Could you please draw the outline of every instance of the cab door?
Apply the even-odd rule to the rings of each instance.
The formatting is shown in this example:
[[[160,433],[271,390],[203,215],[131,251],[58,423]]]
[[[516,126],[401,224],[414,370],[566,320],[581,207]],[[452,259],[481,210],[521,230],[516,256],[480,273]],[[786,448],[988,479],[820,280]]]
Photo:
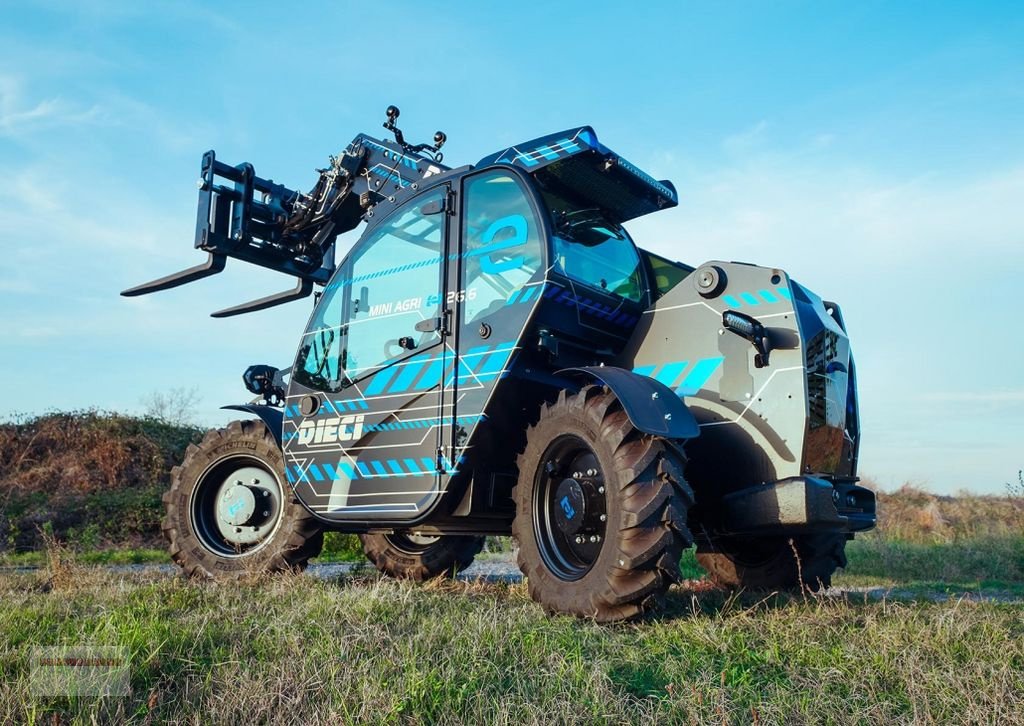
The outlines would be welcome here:
[[[444,283],[450,256],[449,185],[442,184],[413,197],[365,233],[330,280],[301,341],[286,402],[283,439],[287,475],[301,501],[316,514],[331,521],[410,520],[429,508],[439,494],[439,451],[443,404],[441,394],[445,371],[453,364],[445,322],[448,312]]]
[[[494,392],[513,371],[531,316],[543,297],[546,280],[545,249],[546,229],[535,191],[518,171],[504,166],[477,171],[461,179],[453,244],[447,296],[454,335],[451,346],[458,355],[445,379],[442,402],[445,407],[441,445],[441,458],[445,476],[472,475],[475,480],[488,481],[495,470],[507,469],[516,453],[509,448],[519,421],[517,411],[494,410]]]

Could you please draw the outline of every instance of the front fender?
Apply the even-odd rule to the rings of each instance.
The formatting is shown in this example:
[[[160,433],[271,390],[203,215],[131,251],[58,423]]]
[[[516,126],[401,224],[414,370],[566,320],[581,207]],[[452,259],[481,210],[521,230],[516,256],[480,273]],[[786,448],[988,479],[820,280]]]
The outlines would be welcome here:
[[[235,410],[253,414],[260,418],[265,424],[274,437],[279,447],[282,448],[283,415],[283,410],[272,406],[256,404],[223,405],[221,408],[227,410]]]
[[[591,366],[565,369],[558,373],[596,379],[614,392],[634,427],[645,433],[671,439],[692,439],[699,435],[699,427],[695,418],[682,400],[668,387],[659,381],[621,368],[609,366]]]

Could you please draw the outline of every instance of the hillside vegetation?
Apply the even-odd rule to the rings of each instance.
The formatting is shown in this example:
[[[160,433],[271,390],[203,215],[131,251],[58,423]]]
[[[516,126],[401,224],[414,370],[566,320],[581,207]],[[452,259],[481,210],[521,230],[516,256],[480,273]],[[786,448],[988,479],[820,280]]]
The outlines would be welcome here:
[[[203,431],[194,427],[173,425],[160,420],[91,411],[75,413],[57,413],[0,425],[0,557],[43,548],[41,538],[45,532],[77,549],[90,552],[128,548],[162,550],[164,546],[158,525],[162,516],[161,494],[168,486],[171,468],[182,459],[186,446],[201,439]],[[866,576],[963,581],[999,580],[1024,583],[1024,496],[940,496],[906,486],[893,493],[878,492],[880,521],[877,531],[859,538],[849,547],[850,563],[846,573]],[[327,556],[357,558],[361,556],[354,538],[331,534],[328,538]]]

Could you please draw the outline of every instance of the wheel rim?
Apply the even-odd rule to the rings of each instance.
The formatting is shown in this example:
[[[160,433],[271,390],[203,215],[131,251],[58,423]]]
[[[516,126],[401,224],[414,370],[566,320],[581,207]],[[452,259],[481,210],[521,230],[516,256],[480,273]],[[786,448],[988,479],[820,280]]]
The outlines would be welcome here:
[[[404,553],[412,555],[419,555],[429,549],[440,541],[440,536],[421,535],[409,533],[393,533],[385,536],[392,546]]]
[[[250,555],[267,544],[280,525],[283,511],[284,493],[279,478],[260,461],[250,457],[231,457],[215,464],[202,474],[194,491],[191,504],[191,515],[193,527],[200,542],[209,550],[222,557],[240,557]]]
[[[595,453],[583,439],[574,435],[564,435],[554,440],[542,456],[535,480],[533,507],[535,533],[543,562],[558,578],[568,581],[579,580],[592,568],[600,553],[606,537],[607,511],[607,498],[604,473]]]

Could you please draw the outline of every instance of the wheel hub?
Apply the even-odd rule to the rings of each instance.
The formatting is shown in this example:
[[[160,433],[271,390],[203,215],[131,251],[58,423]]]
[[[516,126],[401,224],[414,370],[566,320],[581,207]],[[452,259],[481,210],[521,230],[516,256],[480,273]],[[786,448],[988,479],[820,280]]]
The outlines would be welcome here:
[[[224,488],[218,496],[217,507],[218,516],[225,523],[232,526],[253,526],[265,520],[269,515],[269,501],[262,500],[268,500],[270,495],[268,491],[257,486],[249,485],[237,481],[233,484]]]
[[[260,542],[272,531],[280,516],[281,507],[279,487],[271,476],[258,467],[245,466],[237,468],[222,480],[210,502],[209,519],[210,532],[217,532],[223,545],[229,548],[250,547]]]
[[[569,581],[581,578],[595,562],[603,547],[607,526],[607,498],[605,492],[604,475],[595,453],[588,443],[578,436],[567,434],[554,440],[545,453],[538,476],[539,480],[534,493],[534,505],[537,509],[535,524],[542,556],[550,569],[561,579]]]
[[[573,535],[584,528],[587,519],[588,509],[587,495],[584,491],[584,484],[572,478],[567,478],[562,481],[555,490],[555,526],[568,535]]]

